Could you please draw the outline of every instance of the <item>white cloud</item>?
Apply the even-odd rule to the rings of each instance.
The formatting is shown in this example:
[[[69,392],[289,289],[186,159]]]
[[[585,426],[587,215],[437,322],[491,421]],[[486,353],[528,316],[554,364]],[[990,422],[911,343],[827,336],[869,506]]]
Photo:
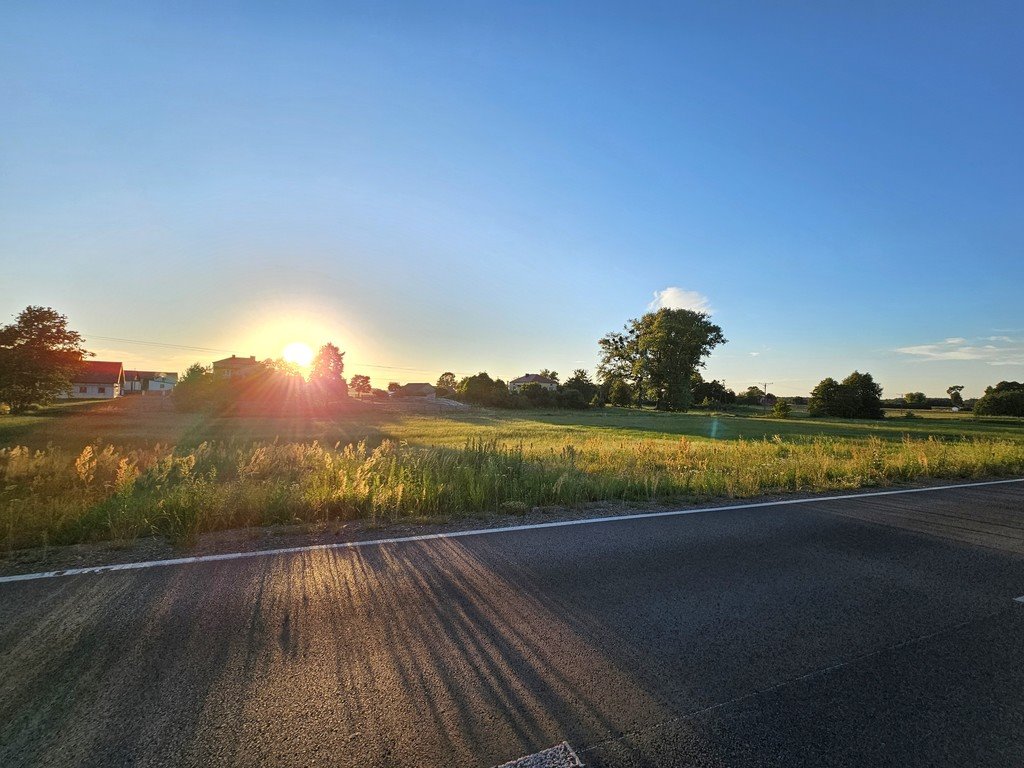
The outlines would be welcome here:
[[[760,355],[760,352],[755,352],[757,351],[753,352],[748,352],[749,356],[756,357]]]
[[[711,313],[712,311],[708,298],[698,292],[687,290],[671,285],[663,290],[654,292],[653,297],[648,309],[655,310],[662,308],[675,309],[687,309],[695,311]]]
[[[974,361],[994,366],[1024,366],[1024,340],[1014,339],[1007,337],[986,337],[981,341],[1000,342],[981,345],[968,343],[968,339],[958,338],[948,338],[941,342],[897,348],[896,352],[916,358],[922,361]]]

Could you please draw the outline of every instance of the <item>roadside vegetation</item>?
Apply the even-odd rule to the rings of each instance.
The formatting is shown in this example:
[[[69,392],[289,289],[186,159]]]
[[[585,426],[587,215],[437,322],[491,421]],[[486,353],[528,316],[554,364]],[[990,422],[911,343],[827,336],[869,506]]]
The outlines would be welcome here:
[[[544,506],[577,506],[588,502],[681,503],[773,493],[846,489],[929,479],[976,478],[1024,473],[1024,434],[1018,421],[938,418],[873,422],[674,413],[607,408],[579,413],[479,411],[442,417],[361,414],[330,420],[271,418],[204,419],[173,411],[145,409],[137,402],[131,405],[104,403],[0,421],[0,457],[0,545],[5,549],[160,535],[186,545],[205,532],[239,527],[364,519],[379,523],[401,520],[448,519],[494,512],[521,513]]]

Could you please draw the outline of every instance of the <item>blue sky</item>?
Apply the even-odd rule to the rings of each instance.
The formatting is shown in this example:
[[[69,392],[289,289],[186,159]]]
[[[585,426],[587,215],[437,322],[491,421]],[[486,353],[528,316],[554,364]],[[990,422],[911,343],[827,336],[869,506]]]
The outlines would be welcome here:
[[[869,369],[892,396],[914,389],[938,396],[951,384],[965,384],[969,396],[1002,379],[1024,379],[1024,12],[1016,3],[832,3],[600,4],[578,3],[217,4],[6,4],[0,12],[0,308],[6,318],[30,303],[55,306],[86,332],[99,355],[142,367],[177,368],[221,354],[110,341],[117,337],[276,357],[289,341],[334,341],[347,351],[348,373],[370,373],[376,382],[434,379],[443,370],[511,376],[540,369],[594,368],[597,337],[657,304],[709,307],[730,341],[709,360],[707,373],[738,389],[765,380],[777,394],[805,394],[821,377]]]

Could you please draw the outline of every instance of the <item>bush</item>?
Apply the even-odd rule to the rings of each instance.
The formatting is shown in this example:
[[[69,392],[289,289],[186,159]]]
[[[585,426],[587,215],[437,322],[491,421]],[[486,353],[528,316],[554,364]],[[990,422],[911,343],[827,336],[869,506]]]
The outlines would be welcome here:
[[[777,400],[773,408],[773,415],[778,418],[788,418],[791,413],[792,409],[791,405],[787,402],[783,400]]]
[[[589,406],[584,394],[580,390],[573,388],[565,388],[558,393],[558,405],[563,408],[577,410],[584,410]]]
[[[530,383],[521,388],[519,395],[527,400],[531,406],[537,408],[550,407],[556,404],[558,399],[558,394],[537,383]]]

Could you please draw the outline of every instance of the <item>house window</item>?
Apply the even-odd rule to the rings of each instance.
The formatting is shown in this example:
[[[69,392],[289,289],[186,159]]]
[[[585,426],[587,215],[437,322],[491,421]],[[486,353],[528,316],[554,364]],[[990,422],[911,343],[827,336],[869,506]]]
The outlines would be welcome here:
[[[83,394],[88,392],[87,391],[87,387],[85,386],[79,386],[78,391],[78,392]]]
[[[106,388],[101,386],[97,390],[98,394],[105,394],[106,390]]]

